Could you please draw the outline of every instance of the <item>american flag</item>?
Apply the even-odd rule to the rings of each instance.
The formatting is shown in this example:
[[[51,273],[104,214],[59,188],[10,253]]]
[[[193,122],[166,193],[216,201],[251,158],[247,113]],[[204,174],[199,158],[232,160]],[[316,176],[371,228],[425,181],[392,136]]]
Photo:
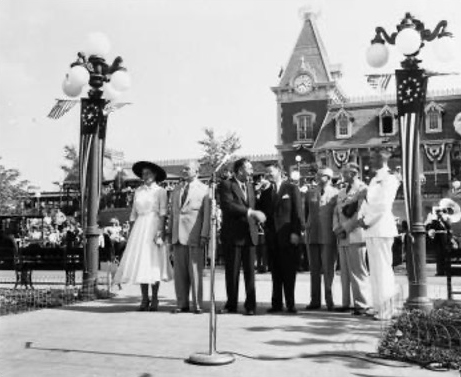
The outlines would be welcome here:
[[[408,224],[411,230],[411,222],[420,220],[422,219],[413,219],[412,212],[415,189],[414,173],[415,167],[419,167],[419,147],[420,143],[418,130],[421,126],[423,118],[426,91],[427,87],[427,77],[424,70],[396,70],[397,94],[397,104],[400,127],[400,137],[402,156],[402,170],[403,186],[407,218]]]
[[[58,119],[64,115],[74,107],[79,101],[77,100],[67,100],[57,99],[55,104],[48,115],[48,117],[54,119]]]
[[[105,106],[103,112],[106,116],[111,113],[117,110],[126,105],[130,105],[132,103],[128,102],[115,102],[109,101]]]
[[[90,159],[92,148],[98,148],[100,162],[98,170],[98,190],[99,194],[96,203],[99,203],[99,197],[101,192],[103,151],[104,145],[104,139],[100,137],[105,134],[105,126],[107,121],[107,117],[103,115],[103,109],[106,103],[105,99],[95,99],[81,98],[81,133],[79,153],[80,158],[79,161],[81,203],[82,213],[82,225],[85,226],[86,222],[85,210],[86,206],[85,204],[86,198],[87,184],[88,166]]]
[[[388,86],[392,76],[392,74],[369,74],[371,75],[367,75],[367,82],[373,89],[382,91],[384,92]]]

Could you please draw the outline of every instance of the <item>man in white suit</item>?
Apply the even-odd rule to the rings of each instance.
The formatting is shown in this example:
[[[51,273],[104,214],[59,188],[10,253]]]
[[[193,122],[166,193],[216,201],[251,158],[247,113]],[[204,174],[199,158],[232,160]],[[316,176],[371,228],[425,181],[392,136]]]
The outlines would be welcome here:
[[[388,161],[391,156],[391,152],[383,148],[378,152],[373,152],[371,158],[372,167],[376,170],[376,174],[369,184],[365,199],[359,211],[360,224],[365,230],[365,237],[369,260],[370,275],[374,313],[374,319],[381,320],[390,319],[393,313],[393,299],[395,292],[395,278],[392,266],[392,248],[394,237],[398,235],[395,218],[392,212],[393,203],[401,180],[395,175],[390,173],[388,166]]]
[[[203,291],[204,248],[208,241],[210,229],[210,201],[207,186],[198,180],[199,163],[194,160],[184,165],[182,172],[185,181],[174,189],[171,196],[171,206],[168,233],[171,238],[174,256],[174,272],[175,288],[177,299],[177,308],[172,312],[177,313],[189,312],[189,293],[191,292],[193,309],[194,313],[198,314],[202,313]]]
[[[366,249],[365,245],[364,230],[359,226],[358,211],[364,199],[363,193],[367,190],[366,184],[359,179],[360,167],[354,163],[348,163],[343,168],[342,173],[346,186],[338,192],[337,204],[335,208],[333,220],[333,230],[337,237],[339,255],[341,271],[342,299],[342,307],[338,308],[338,311],[346,311],[350,310],[351,302],[351,290],[353,299],[353,314],[358,315],[364,315],[366,311],[371,305],[370,301],[369,282],[369,274],[366,263]]]

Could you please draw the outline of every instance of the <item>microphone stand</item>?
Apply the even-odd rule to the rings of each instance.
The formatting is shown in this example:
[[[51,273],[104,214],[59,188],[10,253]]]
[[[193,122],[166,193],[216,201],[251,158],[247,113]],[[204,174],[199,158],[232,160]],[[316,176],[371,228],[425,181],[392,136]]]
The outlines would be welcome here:
[[[215,299],[214,291],[215,275],[216,242],[217,240],[217,215],[216,192],[216,188],[217,184],[216,179],[216,174],[226,161],[226,157],[215,170],[212,174],[210,185],[211,213],[211,234],[209,243],[210,257],[210,305],[209,338],[209,353],[195,353],[191,355],[187,361],[190,363],[198,365],[222,365],[229,364],[235,361],[235,357],[229,353],[221,353],[216,350],[216,335],[217,321]]]

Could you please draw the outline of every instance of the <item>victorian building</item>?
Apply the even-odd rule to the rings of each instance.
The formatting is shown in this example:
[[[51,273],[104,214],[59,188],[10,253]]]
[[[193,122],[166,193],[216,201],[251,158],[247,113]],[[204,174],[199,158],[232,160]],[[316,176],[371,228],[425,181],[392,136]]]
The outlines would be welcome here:
[[[276,96],[277,104],[277,149],[284,167],[288,172],[299,169],[301,176],[308,179],[312,178],[317,166],[329,166],[339,175],[340,168],[347,162],[356,162],[361,166],[363,180],[369,179],[369,166],[370,152],[374,149],[385,148],[393,150],[393,156],[389,166],[397,170],[401,164],[399,141],[399,132],[395,94],[377,95],[358,98],[349,97],[340,87],[338,82],[341,76],[340,65],[330,65],[327,53],[316,25],[315,14],[306,13],[300,35],[278,86],[271,88]],[[460,179],[461,143],[459,135],[455,131],[454,124],[461,121],[461,90],[448,89],[436,91],[429,85],[425,110],[425,121],[421,134],[420,154],[422,161],[423,198],[426,209],[430,208],[434,202],[448,195],[451,182],[455,179]]]

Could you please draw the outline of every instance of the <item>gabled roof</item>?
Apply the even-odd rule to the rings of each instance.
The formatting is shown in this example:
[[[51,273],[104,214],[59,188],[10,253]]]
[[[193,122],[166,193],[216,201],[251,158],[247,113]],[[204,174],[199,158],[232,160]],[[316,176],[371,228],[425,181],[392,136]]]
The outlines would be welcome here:
[[[347,139],[337,139],[335,130],[336,124],[334,120],[341,108],[329,110],[313,147],[314,150],[325,149],[341,149],[350,148],[367,145],[367,146],[380,145],[384,138],[379,135],[379,129],[378,116],[379,112],[383,106],[378,107],[347,109],[347,111],[354,119],[352,126],[352,136]],[[388,143],[398,143],[398,134],[388,137]]]
[[[315,16],[311,13],[307,13],[305,16],[303,27],[297,41],[279,84],[279,87],[284,87],[289,85],[291,80],[301,68],[302,63],[304,59],[307,66],[315,72],[315,78],[317,82],[324,83],[333,81],[330,72],[330,67],[327,55],[322,41],[314,20]],[[334,70],[338,70],[336,66]]]
[[[383,136],[379,136],[379,115],[383,108],[387,106],[393,113],[398,113],[395,104],[375,103],[368,103],[361,106],[357,106],[343,107],[347,112],[354,119],[352,127],[352,136],[347,139],[337,139],[335,131],[335,118],[338,112],[343,111],[341,107],[334,107],[330,108],[326,115],[316,140],[313,147],[314,150],[337,149],[372,147],[382,145],[395,145],[399,144],[399,135],[398,131],[395,135]],[[424,125],[421,129],[421,142],[439,142],[444,141],[459,140],[459,136],[454,129],[453,124],[453,120],[457,113],[461,111],[461,102],[457,99],[452,100],[447,100],[438,103],[443,107],[445,111],[443,123],[443,132],[426,134]]]

